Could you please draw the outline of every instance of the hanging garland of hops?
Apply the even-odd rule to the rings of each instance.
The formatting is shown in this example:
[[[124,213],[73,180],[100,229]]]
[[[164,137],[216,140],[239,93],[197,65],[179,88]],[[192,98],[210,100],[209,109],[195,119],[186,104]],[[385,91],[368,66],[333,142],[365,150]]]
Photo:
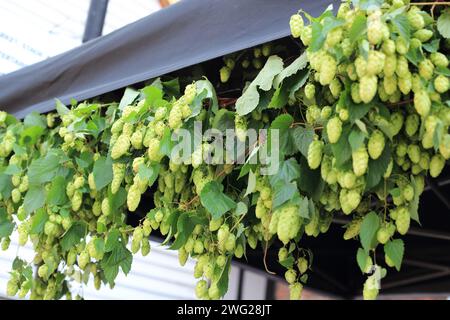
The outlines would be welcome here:
[[[378,281],[386,275],[386,269],[375,263],[375,253],[383,247],[386,266],[400,270],[404,248],[400,235],[406,234],[412,220],[418,220],[417,209],[426,174],[438,177],[450,156],[450,116],[448,52],[445,46],[449,38],[448,10],[434,9],[434,18],[422,8],[397,0],[390,2],[367,2],[342,3],[335,18],[329,9],[317,19],[307,16],[311,23],[306,27],[300,14],[294,15],[290,22],[293,38],[299,38],[307,50],[289,65],[263,47],[260,54],[268,59],[232,108],[221,108],[213,86],[208,80],[199,80],[185,87],[184,94],[178,94],[175,82],[156,81],[139,91],[127,89],[120,103],[74,103],[69,109],[57,100],[56,112],[43,115],[32,113],[21,122],[5,112],[0,112],[0,236],[3,251],[9,247],[11,234],[16,230],[21,246],[31,241],[35,254],[33,261],[15,260],[7,287],[8,295],[37,299],[71,299],[78,283],[87,283],[92,277],[96,288],[106,285],[112,287],[120,270],[126,274],[130,271],[134,254],[148,255],[151,250],[148,236],[155,231],[167,237],[164,242],[178,252],[180,265],[184,265],[189,257],[195,259],[194,277],[199,279],[194,293],[201,299],[218,299],[226,293],[231,259],[245,257],[247,249],[267,251],[270,244],[279,243],[278,261],[285,268],[291,299],[299,299],[313,261],[313,252],[301,246],[303,237],[316,237],[327,232],[334,216],[343,214],[350,218],[342,237],[347,240],[359,237],[361,247],[356,253],[358,266],[368,277],[362,286],[365,299],[374,299],[379,293]],[[211,139],[202,139],[182,161],[172,153],[175,145],[170,136],[184,128],[192,132],[195,120],[201,122],[204,128],[214,128],[224,133],[227,128],[234,128],[240,141],[252,130],[277,129],[279,145],[279,169],[267,176],[263,163],[222,163]],[[245,159],[269,157],[262,152],[274,130],[245,150]],[[126,214],[141,214],[141,204],[153,194],[154,208],[144,213],[136,228],[126,224]],[[201,159],[212,158],[207,164]]]

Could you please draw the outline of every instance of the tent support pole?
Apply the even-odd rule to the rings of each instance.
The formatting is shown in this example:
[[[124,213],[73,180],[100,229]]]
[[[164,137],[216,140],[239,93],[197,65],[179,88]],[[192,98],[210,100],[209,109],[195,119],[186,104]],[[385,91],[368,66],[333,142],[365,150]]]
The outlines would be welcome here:
[[[108,3],[109,0],[91,0],[89,8],[88,15],[86,23],[83,37],[82,41],[83,43],[95,38],[101,36],[104,24]]]

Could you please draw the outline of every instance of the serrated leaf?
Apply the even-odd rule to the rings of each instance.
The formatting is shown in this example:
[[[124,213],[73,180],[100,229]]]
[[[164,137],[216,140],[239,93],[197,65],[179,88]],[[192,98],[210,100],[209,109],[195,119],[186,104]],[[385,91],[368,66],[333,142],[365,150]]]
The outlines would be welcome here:
[[[331,149],[335,158],[336,158],[336,162],[335,165],[339,168],[343,167],[351,158],[351,148],[348,137],[349,137],[350,131],[351,130],[349,126],[345,126],[342,131],[341,135],[339,139],[336,143],[332,144],[331,145]]]
[[[291,199],[297,191],[297,185],[295,182],[291,182],[287,183],[284,181],[280,180],[274,185],[272,185],[273,193],[273,202],[272,206],[273,210],[274,210],[279,207],[283,204]]]
[[[15,225],[14,223],[6,220],[0,222],[0,239],[11,235],[14,229]]]
[[[57,206],[62,205],[68,201],[68,199],[66,193],[66,182],[63,176],[56,176],[52,181],[50,189],[47,195],[47,203],[50,205],[55,205]]]
[[[410,40],[411,28],[409,22],[406,15],[396,15],[391,21],[399,35],[405,39],[408,44]]]
[[[288,183],[300,177],[300,167],[296,159],[292,157],[286,160],[281,163],[278,171],[276,174],[269,176],[269,180],[271,185],[274,186],[280,181],[286,183]]]
[[[349,39],[351,43],[355,43],[366,33],[367,27],[367,19],[365,15],[358,15],[354,20],[350,29],[349,34]]]
[[[292,268],[295,262],[295,260],[293,256],[291,254],[290,256],[282,261],[279,261],[279,262],[284,268],[288,269]]]
[[[367,267],[366,265],[367,259],[369,256],[366,251],[365,252],[362,248],[358,248],[357,255],[357,262],[359,267],[363,274],[365,271]]]
[[[151,187],[158,177],[160,168],[160,164],[158,163],[154,163],[149,168],[146,164],[141,164],[138,169],[138,174],[141,179],[146,180],[148,181],[148,185]]]
[[[174,146],[174,141],[172,141],[172,134],[169,128],[167,126],[164,130],[164,133],[160,143],[159,152],[162,155],[170,156],[172,150]]]
[[[250,194],[254,192],[255,191],[256,183],[256,177],[255,173],[251,170],[249,172],[248,178],[248,182],[246,191],[244,195],[244,197],[245,197]]]
[[[247,89],[236,102],[236,112],[242,116],[247,114],[253,111],[258,105],[260,96],[258,92],[258,89],[265,91],[271,90],[275,76],[279,74],[283,69],[283,62],[281,58],[277,56],[270,56],[267,61],[265,65],[258,74],[258,75],[252,82]]]
[[[55,106],[56,110],[60,117],[61,116],[62,116],[70,112],[70,111],[59,99],[55,99]]]
[[[301,154],[305,157],[307,157],[308,151],[309,146],[313,140],[314,134],[314,130],[310,127],[297,127],[293,129],[290,132],[294,145]]]
[[[37,186],[31,186],[25,195],[23,204],[25,211],[29,214],[35,211],[43,206],[45,202],[46,197],[46,193],[45,188],[44,188]]]
[[[366,215],[363,219],[361,226],[360,233],[360,239],[363,249],[367,252],[375,247],[377,243],[376,236],[378,230],[380,226],[380,218],[376,213],[372,211]]]
[[[40,208],[42,209],[37,210],[36,214],[32,217],[32,222],[30,232],[30,234],[37,234],[42,232],[45,224],[48,219],[48,215],[46,211],[47,210]]]
[[[352,151],[355,151],[359,149],[363,144],[365,140],[366,136],[361,130],[357,129],[353,128],[355,129],[352,129],[348,137],[348,140],[351,147]]]
[[[96,190],[100,190],[102,189],[109,184],[110,184],[113,178],[112,161],[112,160],[109,156],[105,158],[105,157],[101,156],[100,158],[95,161],[93,168],[93,173],[96,189]]]
[[[85,237],[87,228],[84,222],[75,222],[65,234],[61,240],[60,244],[63,251],[67,251],[78,244],[79,243],[81,239]]]
[[[206,224],[206,219],[191,213],[185,212],[178,217],[176,224],[177,228],[176,227],[177,236],[175,240],[172,244],[169,249],[173,250],[177,250],[181,248],[185,244],[192,233],[194,229],[197,224]]]
[[[241,215],[246,214],[248,210],[247,206],[244,202],[240,201],[241,202],[238,202],[236,207],[235,214],[237,215]]]
[[[439,32],[444,38],[449,39],[450,39],[450,10],[448,9],[441,13],[441,14],[437,20],[437,28]]]
[[[219,294],[220,296],[224,296],[228,290],[229,279],[229,275],[231,268],[231,258],[228,258],[226,263],[221,273],[219,280],[217,284],[219,290]]]
[[[321,23],[317,21],[316,21],[312,23],[312,38],[311,43],[309,49],[313,52],[315,52],[322,48],[323,45],[325,41],[326,37],[323,32],[323,27]]]
[[[57,172],[59,167],[59,160],[58,156],[52,153],[48,153],[44,158],[37,159],[32,162],[29,168],[28,172],[28,176],[30,185],[42,186],[44,183],[49,181],[53,179]]]
[[[438,48],[439,50],[440,39],[435,39],[430,42],[424,43],[422,45],[423,49],[431,53],[437,52]]]
[[[402,240],[400,239],[396,239],[388,242],[384,245],[384,249],[385,253],[390,259],[394,264],[395,268],[399,271],[400,271],[404,253],[404,244]]]
[[[236,207],[236,203],[229,197],[223,193],[223,185],[216,181],[209,181],[203,188],[200,194],[200,199],[202,204],[211,214],[214,220],[220,218],[223,214]]]
[[[306,67],[308,61],[307,57],[306,52],[301,55],[288,66],[281,71],[275,78],[273,82],[274,86],[275,87],[279,87],[283,81],[285,79],[290,77]]]

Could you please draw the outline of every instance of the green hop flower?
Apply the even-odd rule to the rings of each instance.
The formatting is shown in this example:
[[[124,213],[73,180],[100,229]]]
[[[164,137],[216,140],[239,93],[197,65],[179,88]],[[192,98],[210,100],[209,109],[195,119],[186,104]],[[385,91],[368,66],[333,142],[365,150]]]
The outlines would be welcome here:
[[[361,176],[365,174],[367,170],[368,166],[369,155],[368,154],[365,146],[361,146],[358,150],[352,152],[352,156],[353,170],[356,176]]]
[[[295,283],[294,283],[289,286],[290,294],[290,300],[300,300],[301,298],[303,287],[303,286],[301,283],[297,282]]]
[[[408,136],[412,137],[417,131],[419,127],[420,123],[420,119],[418,115],[416,114],[410,114],[412,115],[408,115],[405,122],[405,131]]]
[[[129,211],[134,212],[137,208],[140,202],[141,198],[141,193],[139,189],[139,186],[135,184],[133,184],[130,188],[127,195],[127,206]]]
[[[439,93],[445,93],[450,87],[450,83],[449,78],[443,75],[439,75],[435,78],[434,83],[435,90]]]
[[[285,277],[286,281],[290,284],[292,284],[296,281],[297,275],[296,271],[294,269],[290,269],[285,272]]]
[[[439,154],[435,154],[431,159],[430,164],[430,175],[434,178],[438,177],[442,171],[445,165],[445,160],[443,156]]]
[[[121,134],[113,146],[112,150],[111,151],[111,158],[113,159],[117,159],[119,158],[126,153],[130,147],[131,142],[129,136],[125,135],[126,134]]]
[[[304,23],[302,18],[299,14],[295,14],[291,16],[289,24],[290,26],[291,33],[294,38],[298,38],[300,37],[304,27]]]
[[[428,59],[425,59],[420,62],[418,67],[420,76],[426,80],[430,80],[433,77],[434,67],[433,63]]]
[[[296,236],[300,229],[302,221],[298,213],[298,207],[294,205],[288,205],[280,209],[280,215],[278,224],[277,229],[278,238],[285,244],[286,244],[292,239]]]
[[[305,87],[304,91],[305,93],[305,97],[308,99],[313,99],[315,95],[315,88],[314,84],[310,83],[308,83]]]
[[[413,33],[414,38],[418,39],[419,41],[423,43],[428,41],[429,40],[430,40],[433,35],[433,31],[426,29],[421,29]]]
[[[315,140],[309,145],[307,158],[308,164],[311,169],[317,169],[320,165],[322,158],[324,144],[323,142],[319,140]]]
[[[437,67],[445,68],[448,66],[449,62],[447,57],[445,54],[438,52],[433,52],[435,53],[431,53],[429,57],[433,64]]]
[[[368,150],[369,156],[373,159],[378,159],[381,155],[384,149],[385,145],[385,138],[383,133],[379,130],[374,130],[371,135],[368,142]]]
[[[421,91],[416,92],[414,96],[414,106],[418,114],[422,116],[423,117],[427,116],[430,110],[431,106],[431,102],[430,98],[428,94],[425,90],[421,90]]]

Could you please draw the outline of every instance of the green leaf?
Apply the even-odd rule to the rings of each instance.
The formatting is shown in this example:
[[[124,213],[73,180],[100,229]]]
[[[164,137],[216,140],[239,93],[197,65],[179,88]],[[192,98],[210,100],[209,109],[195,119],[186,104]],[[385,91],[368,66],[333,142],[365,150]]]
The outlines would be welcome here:
[[[234,112],[224,109],[220,109],[216,114],[213,120],[212,124],[212,128],[214,128],[224,133],[226,129],[233,129],[235,125],[234,122]]]
[[[55,99],[56,109],[56,110],[60,117],[61,116],[62,116],[70,112],[70,111],[66,106],[66,105],[62,103],[59,99]]]
[[[128,105],[132,104],[135,99],[140,95],[139,91],[132,89],[134,88],[127,87],[124,92],[124,95],[123,95],[119,104],[119,109],[122,110]]]
[[[294,157],[292,157],[287,160],[283,161],[280,165],[278,172],[276,174],[269,176],[269,180],[271,185],[274,187],[277,183],[281,181],[281,182],[288,183],[300,177],[300,167],[297,161]]]
[[[244,196],[245,197],[250,194],[254,192],[255,191],[256,183],[256,177],[255,173],[251,170],[249,171],[248,182],[246,192]]]
[[[202,204],[211,214],[214,220],[220,218],[223,214],[236,207],[236,204],[233,200],[223,193],[224,186],[216,181],[209,181],[203,188],[200,195],[200,199]]]
[[[170,154],[174,146],[174,141],[172,141],[172,137],[171,139],[172,134],[169,128],[167,126],[164,131],[164,133],[160,143],[159,153],[162,155],[170,156]]]
[[[366,33],[367,29],[367,19],[365,15],[358,15],[354,20],[350,29],[349,34],[349,39],[351,43],[355,43],[362,38],[362,36]]]
[[[113,178],[112,161],[112,160],[109,156],[105,158],[105,157],[102,156],[94,162],[93,171],[94,180],[96,188],[96,190],[100,190],[102,189],[109,184],[110,184]]]
[[[59,158],[56,154],[50,153],[43,158],[40,158],[33,161],[30,166],[28,172],[28,176],[30,185],[42,186],[44,183],[49,181],[53,179],[57,172],[59,167]]]
[[[62,250],[66,252],[67,251],[78,244],[82,238],[84,238],[86,234],[87,229],[85,223],[80,221],[76,221],[64,235],[60,242]]]
[[[260,96],[258,90],[259,89],[266,91],[270,90],[272,86],[275,76],[279,74],[283,69],[283,62],[281,58],[277,56],[270,56],[267,61],[265,65],[258,74],[256,78],[252,82],[247,89],[236,102],[236,112],[242,116],[247,114],[253,111],[258,105]]]
[[[424,43],[422,44],[422,48],[431,53],[437,52],[439,48],[440,40],[441,39],[435,39],[430,42]]]
[[[350,127],[349,126],[345,126],[342,131],[341,135],[339,139],[336,143],[332,144],[331,145],[331,149],[336,159],[336,164],[337,168],[340,168],[344,166],[351,158],[351,146],[349,142]]]
[[[214,87],[209,80],[205,79],[203,80],[196,81],[196,89],[197,95],[204,93],[202,98],[200,102],[201,104],[206,99],[210,100],[211,111],[212,110],[215,114],[218,110],[218,101]]]
[[[141,164],[138,169],[138,174],[140,178],[148,181],[148,185],[151,187],[158,177],[160,169],[160,164],[158,163],[154,163],[149,168],[146,164]]]
[[[40,208],[42,209],[37,210],[36,214],[32,217],[32,222],[31,227],[30,234],[35,234],[42,233],[44,229],[44,226],[47,221],[49,217],[46,211],[47,210]]]
[[[14,229],[15,225],[14,223],[7,220],[0,222],[0,239],[11,235]]]
[[[248,209],[246,204],[244,202],[240,201],[241,202],[238,202],[236,207],[235,214],[239,216],[247,213]]]
[[[280,86],[284,79],[288,78],[292,76],[298,72],[300,70],[304,69],[306,66],[308,61],[307,57],[306,52],[301,55],[288,66],[281,71],[275,78],[273,82],[275,88]]]
[[[387,143],[381,155],[377,160],[369,159],[368,170],[366,178],[366,190],[369,190],[377,185],[381,180],[388,166],[391,159],[391,152],[390,148]]]
[[[42,129],[46,129],[47,127],[46,120],[45,122],[45,117],[38,113],[34,111],[33,111],[24,118],[24,121],[23,121],[26,128],[31,127],[39,127]]]
[[[36,143],[40,136],[44,133],[44,129],[40,126],[30,126],[25,129],[21,132],[19,140],[21,145],[32,145]]]
[[[309,47],[312,52],[315,52],[322,48],[326,38],[326,36],[323,32],[323,27],[321,23],[317,21],[316,21],[312,23],[312,38],[311,42],[310,47]]]
[[[101,260],[101,266],[104,272],[105,277],[109,284],[113,284],[115,279],[117,276],[120,267],[125,274],[128,274],[131,268],[132,260],[133,258],[131,252],[127,249],[123,243],[117,242],[110,252],[106,253],[104,259]]]
[[[411,30],[409,22],[406,15],[396,15],[391,21],[399,35],[405,39],[407,43],[409,43]]]
[[[66,182],[64,177],[62,176],[57,176],[52,180],[51,187],[47,195],[47,203],[50,205],[55,205],[57,206],[65,204],[68,200],[66,193]]]
[[[280,129],[278,130],[288,129],[291,124],[292,124],[294,120],[292,116],[288,114],[284,114],[277,116],[272,122],[270,128],[273,129]]]
[[[20,174],[22,171],[20,167],[18,165],[14,164],[9,164],[8,166],[3,173],[3,174],[8,175]]]
[[[291,199],[297,191],[298,191],[296,182],[291,182],[287,183],[283,181],[279,180],[272,187],[274,191],[272,208],[275,210],[275,209],[279,207],[283,204]]]
[[[361,130],[353,128],[350,133],[348,137],[349,143],[353,152],[359,149],[363,144],[365,140],[366,136]]]
[[[447,76],[448,77],[450,77],[450,70],[449,68],[441,67],[436,67],[435,69],[435,73]]]
[[[322,181],[320,174],[320,169],[314,170],[310,169],[305,157],[302,157],[300,161],[299,172],[299,179],[298,188],[302,191],[306,192],[311,198],[316,192],[316,191],[320,186],[320,181]]]
[[[282,261],[279,261],[279,262],[284,268],[288,269],[292,268],[295,262],[295,260],[293,256],[291,254],[290,256]]]
[[[375,247],[377,243],[376,236],[378,230],[380,225],[380,218],[376,213],[372,211],[364,217],[361,225],[360,234],[360,239],[363,249],[367,252]]]
[[[80,154],[80,156],[75,159],[78,166],[79,166],[82,168],[87,168],[92,164],[93,160],[93,154],[90,152],[84,152]]]
[[[375,10],[380,8],[384,1],[382,0],[352,0],[353,5],[363,10],[369,10],[367,11]]]
[[[359,267],[363,274],[364,272],[365,274],[367,259],[369,257],[368,253],[361,248],[358,248],[357,255],[357,262]]]
[[[45,188],[37,186],[31,186],[27,192],[24,198],[24,202],[23,203],[25,211],[29,214],[35,211],[43,206],[45,202],[46,197],[46,193]]]
[[[397,271],[400,271],[404,253],[404,244],[402,240],[400,239],[396,239],[388,242],[384,245],[384,249],[385,253],[390,259],[394,264]]]
[[[410,62],[416,66],[424,59],[424,55],[422,50],[421,47],[415,47],[417,48],[410,47],[406,55],[406,57]]]
[[[449,39],[450,39],[450,10],[448,9],[446,9],[439,17],[437,20],[437,28],[439,32],[444,38]]]
[[[225,295],[228,290],[229,279],[229,275],[231,268],[231,258],[229,258],[228,257],[227,262],[222,271],[218,282],[217,285],[219,290],[219,294],[221,297]]]
[[[177,250],[181,248],[185,244],[192,233],[194,229],[197,224],[205,224],[207,219],[202,218],[195,214],[184,212],[179,217],[177,221],[177,236],[175,240],[169,249],[173,250]]]
[[[295,128],[290,131],[293,142],[294,145],[301,154],[305,157],[307,157],[308,151],[309,146],[313,140],[314,135],[314,131],[315,130],[310,127],[302,127],[300,126]]]
[[[105,248],[105,252],[110,252],[118,245],[120,245],[120,240],[121,234],[119,230],[114,228],[109,231],[106,239]]]
[[[144,105],[146,108],[155,106],[155,103],[163,98],[163,93],[162,89],[152,85],[147,86],[140,90],[141,91],[145,98],[145,103]],[[128,103],[129,104],[133,103],[132,102],[132,101]]]

